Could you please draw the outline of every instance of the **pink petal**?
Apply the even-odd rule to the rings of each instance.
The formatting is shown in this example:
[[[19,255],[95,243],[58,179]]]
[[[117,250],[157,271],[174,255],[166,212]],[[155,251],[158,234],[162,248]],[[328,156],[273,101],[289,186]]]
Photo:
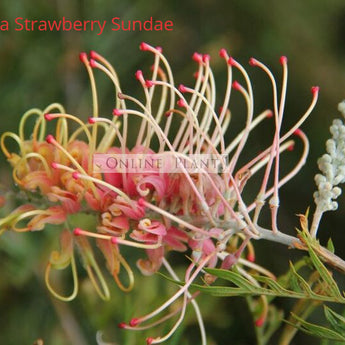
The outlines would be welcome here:
[[[137,266],[143,275],[147,275],[148,276],[153,274],[158,271],[161,266],[164,255],[164,249],[165,248],[161,247],[160,248],[152,250],[147,250],[148,259],[139,259],[137,262]]]
[[[158,236],[153,234],[137,230],[133,230],[130,235],[131,238],[139,242],[143,242],[151,244],[159,242],[158,241]]]
[[[154,175],[148,175],[150,176],[143,177],[137,185],[137,190],[141,189],[146,190],[144,189],[149,187],[145,186],[147,184],[151,185],[155,190],[157,193],[159,200],[163,198],[165,194],[166,188],[166,184],[164,179],[162,176]]]
[[[157,235],[162,236],[166,235],[166,229],[164,225],[158,221],[154,220],[144,219],[139,222],[138,228],[147,232]]]

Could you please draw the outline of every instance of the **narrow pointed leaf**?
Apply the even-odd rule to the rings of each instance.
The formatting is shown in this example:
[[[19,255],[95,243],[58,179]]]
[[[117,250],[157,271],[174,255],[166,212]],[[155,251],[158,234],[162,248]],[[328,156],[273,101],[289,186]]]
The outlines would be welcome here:
[[[345,318],[341,315],[337,313],[328,307],[326,306],[324,306],[324,312],[327,319],[330,323],[335,331],[339,332],[345,335]]]
[[[315,252],[312,245],[312,240],[307,233],[300,233],[308,247],[309,254],[312,262],[314,266],[317,270],[319,272],[320,276],[324,281],[327,285],[327,291],[328,289],[330,295],[335,297],[336,298],[340,301],[344,301],[344,298],[339,290],[337,283],[335,281],[330,273],[325,266],[318,257]]]
[[[330,252],[334,253],[335,252],[335,248],[333,242],[331,238],[330,237],[327,243],[327,248]]]
[[[313,336],[318,337],[322,339],[327,339],[335,341],[345,342],[345,335],[328,328],[310,323],[292,313],[293,318],[295,318],[298,323],[299,324],[295,324],[288,322],[290,324],[304,332]]]

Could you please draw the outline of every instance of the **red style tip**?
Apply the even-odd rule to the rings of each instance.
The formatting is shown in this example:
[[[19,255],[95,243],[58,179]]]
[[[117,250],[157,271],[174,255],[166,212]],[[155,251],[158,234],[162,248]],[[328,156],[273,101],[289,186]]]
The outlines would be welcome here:
[[[302,133],[303,132],[299,129],[296,129],[293,134],[297,136],[300,136]]]
[[[287,150],[291,152],[292,150],[293,152],[294,148],[295,144],[293,143],[289,146],[288,146]]]
[[[58,163],[54,162],[52,162],[51,165],[52,169],[58,169]]]
[[[46,113],[45,115],[44,113],[44,116],[45,120],[50,121],[54,118],[53,114]]]
[[[272,118],[273,116],[273,112],[271,111],[269,111],[266,116],[268,118]]]
[[[123,94],[120,92],[118,92],[117,97],[120,99],[124,99],[124,94]]]
[[[145,82],[145,86],[148,88],[150,88],[154,86],[154,82],[151,80],[146,80]]]
[[[150,47],[147,43],[143,42],[141,42],[139,46],[139,49],[143,51],[146,51],[150,49]]]
[[[313,86],[311,89],[311,91],[313,95],[318,94],[320,88],[317,86]]]
[[[130,320],[129,324],[132,328],[133,327],[137,326],[140,322],[138,318],[134,318]]]
[[[85,63],[87,60],[87,54],[86,52],[83,52],[79,53],[79,58],[81,62]]]
[[[209,54],[204,54],[202,57],[203,62],[205,63],[209,62],[211,58]]]
[[[203,57],[202,54],[196,52],[192,55],[192,59],[196,62],[201,63],[203,61]]]
[[[114,108],[112,112],[113,116],[121,116],[122,115],[122,111],[119,109]]]
[[[124,322],[122,322],[118,324],[118,328],[119,328],[123,329],[127,327],[127,324]]]
[[[187,91],[187,87],[182,84],[180,84],[178,88],[178,90],[182,93],[188,92]]]
[[[255,322],[255,326],[258,327],[264,326],[263,325],[265,321],[265,317],[262,317],[258,318]]]
[[[234,81],[232,84],[233,89],[238,90],[242,89],[241,88],[240,82],[239,84],[237,81]]]
[[[199,76],[199,72],[198,71],[194,73],[193,76],[196,80]]]
[[[282,65],[287,64],[288,60],[286,56],[281,56],[279,62],[280,60],[280,64]]]
[[[186,103],[183,99],[179,99],[177,102],[177,104],[179,107],[183,107],[186,108],[187,107]]]
[[[139,45],[139,49],[143,51],[148,51],[150,49],[150,45],[146,44],[148,43],[143,42]]]
[[[253,253],[249,253],[247,256],[247,260],[250,262],[255,262],[255,255]]]
[[[136,79],[140,81],[144,79],[143,76],[143,74],[141,70],[137,70],[139,71],[136,71],[135,75]]]
[[[76,228],[73,230],[73,234],[76,236],[80,236],[82,233],[82,229],[78,228]]]
[[[249,64],[252,66],[257,66],[257,62],[259,62],[254,58],[253,57],[249,59]]]
[[[92,49],[89,53],[90,58],[93,59],[97,59],[99,56],[99,54],[93,50]]]
[[[172,115],[172,112],[171,111],[167,111],[166,113],[165,111],[165,116],[168,117]],[[139,198],[139,200],[140,200],[140,199]]]
[[[160,54],[161,52],[162,54],[163,50],[161,46],[157,46],[156,49]]]
[[[90,124],[94,124],[96,121],[97,120],[93,117],[88,117],[88,123]]]
[[[143,198],[139,198],[137,202],[139,206],[144,207],[145,205],[145,199]]]
[[[89,63],[92,68],[96,68],[97,66],[97,62],[93,59],[91,58],[89,61]]]
[[[117,238],[115,237],[111,237],[111,240],[110,240],[112,244],[117,244],[118,242]]]
[[[146,343],[147,345],[151,345],[153,342],[154,338],[150,337],[146,338]]]
[[[219,55],[222,59],[223,58],[227,58],[228,56],[226,49],[222,48],[221,50],[220,48]]]
[[[236,63],[235,59],[231,57],[230,56],[227,62],[230,66],[234,66]]]
[[[50,144],[52,144],[55,140],[54,136],[50,134],[46,136],[46,142]]]
[[[78,180],[80,178],[80,174],[78,172],[74,172],[73,171],[72,176],[75,180]]]

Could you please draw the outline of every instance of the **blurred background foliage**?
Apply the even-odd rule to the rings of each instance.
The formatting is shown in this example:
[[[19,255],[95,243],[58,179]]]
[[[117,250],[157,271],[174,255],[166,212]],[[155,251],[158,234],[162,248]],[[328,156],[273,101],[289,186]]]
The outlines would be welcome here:
[[[303,213],[312,204],[313,178],[317,170],[316,160],[324,151],[324,144],[329,135],[328,128],[333,118],[337,116],[337,103],[345,98],[345,4],[343,0],[293,0],[289,1],[221,0],[150,1],[62,0],[1,0],[0,5],[0,20],[10,21],[9,32],[0,32],[0,133],[17,130],[19,119],[25,111],[33,107],[43,108],[53,102],[62,103],[69,113],[77,114],[85,120],[91,111],[91,98],[87,75],[77,56],[80,51],[96,50],[113,63],[120,77],[124,92],[135,95],[140,91],[133,73],[139,68],[148,71],[153,57],[138,50],[139,43],[143,41],[162,46],[175,74],[176,83],[192,84],[195,64],[190,58],[194,51],[211,54],[214,72],[221,91],[227,78],[224,63],[218,56],[218,50],[224,46],[241,64],[246,65],[249,57],[254,56],[267,64],[278,77],[279,86],[281,71],[278,58],[283,54],[289,57],[289,82],[285,116],[286,126],[293,124],[311,101],[310,86],[319,85],[321,89],[319,102],[312,116],[303,126],[311,141],[311,152],[306,166],[293,182],[283,188],[280,212],[280,226],[283,231],[293,233],[298,221],[296,214]],[[116,329],[117,323],[138,314],[147,312],[175,288],[157,276],[148,278],[139,276],[135,291],[127,296],[112,285],[112,300],[108,303],[101,302],[90,290],[88,283],[83,281],[81,294],[70,305],[54,301],[47,291],[42,280],[45,264],[51,249],[57,246],[57,237],[54,228],[43,233],[21,234],[7,233],[0,238],[0,344],[31,344],[40,337],[48,345],[71,344],[72,338],[80,344],[96,344],[96,330],[104,330],[104,339],[122,344],[142,344],[144,337]],[[111,31],[109,25],[101,36],[93,32],[27,32],[14,30],[14,18],[21,17],[31,19],[59,19],[64,16],[70,20],[108,20],[117,16],[124,20],[147,19],[172,20],[175,28],[170,32]],[[253,344],[254,330],[245,303],[240,299],[225,300],[210,298],[200,298],[212,344],[240,344]],[[331,236],[339,254],[345,256],[343,225],[345,202],[343,197],[338,213],[327,214],[322,222],[320,234],[323,244]],[[258,248],[258,261],[266,263],[275,273],[282,273],[288,266],[288,262],[295,254],[285,248],[271,243],[259,243]],[[265,74],[248,66],[248,70],[253,82],[257,112],[271,106],[272,99],[270,85]],[[191,344],[199,341],[195,319],[190,311],[184,329],[168,344]],[[98,73],[99,93],[102,114],[108,115],[113,107],[113,88],[109,81]],[[13,188],[9,167],[1,154],[0,159],[0,189]],[[299,334],[293,344],[311,343],[309,338]],[[267,137],[267,132],[263,127],[254,140],[261,142]],[[235,96],[235,111],[244,106]],[[286,308],[290,302],[281,300],[281,307]],[[4,206],[2,213],[9,212],[10,206]],[[76,334],[69,334],[67,329],[74,330]],[[157,329],[148,334],[156,336]]]

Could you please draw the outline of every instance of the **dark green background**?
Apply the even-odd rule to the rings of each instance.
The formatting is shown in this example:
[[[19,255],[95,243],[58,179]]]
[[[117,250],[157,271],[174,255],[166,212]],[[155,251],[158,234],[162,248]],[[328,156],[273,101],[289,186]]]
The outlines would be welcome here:
[[[310,90],[311,85],[320,85],[320,97],[316,110],[303,127],[311,141],[311,152],[305,169],[287,186],[283,188],[279,224],[282,230],[291,233],[298,224],[296,214],[304,212],[309,205],[313,206],[314,176],[317,171],[316,159],[324,152],[324,142],[329,137],[328,128],[333,118],[338,115],[336,108],[338,102],[345,98],[345,4],[343,0],[273,1],[238,0],[132,1],[81,1],[73,0],[37,1],[1,0],[0,5],[0,20],[10,21],[10,31],[0,33],[0,132],[17,130],[19,118],[27,110],[34,107],[43,108],[54,101],[64,104],[68,112],[85,119],[91,114],[91,101],[87,75],[77,56],[80,51],[96,50],[113,63],[119,75],[124,91],[130,94],[137,94],[138,86],[133,73],[139,68],[148,70],[152,57],[138,49],[140,42],[145,41],[153,45],[160,45],[171,63],[177,83],[191,84],[195,64],[190,58],[194,51],[211,54],[216,78],[223,86],[226,80],[226,70],[218,56],[218,50],[224,46],[245,67],[250,56],[254,56],[272,67],[273,72],[280,76],[279,56],[283,54],[289,57],[289,83],[285,117],[287,125],[294,123],[307,107],[311,99]],[[80,296],[70,305],[54,306],[42,283],[43,267],[55,240],[53,228],[51,236],[40,233],[20,235],[8,233],[0,239],[0,344],[31,344],[41,336],[48,345],[70,344],[60,322],[72,313],[88,344],[95,344],[96,329],[105,329],[107,339],[114,339],[120,344],[140,344],[145,342],[138,337],[120,334],[115,325],[134,311],[149,311],[146,306],[158,303],[157,292],[167,285],[160,277],[142,279],[131,296],[125,296],[114,287],[112,303],[105,304],[89,293],[86,284]],[[248,344],[253,344],[253,330],[244,303],[240,300],[205,299],[204,305],[207,325],[212,341],[223,344]],[[108,26],[100,37],[94,32],[15,32],[13,23],[16,16],[31,19],[58,19],[64,16],[71,20],[108,20]],[[119,16],[124,20],[147,19],[172,20],[175,28],[170,32],[112,32],[110,24],[111,18]],[[345,255],[343,216],[345,201],[340,197],[339,212],[325,215],[320,232],[322,242],[332,236],[338,253]],[[279,246],[268,243],[260,244],[258,261],[265,262],[276,272],[283,272],[292,253]],[[272,99],[270,85],[263,73],[248,66],[248,70],[253,79],[255,98],[255,110],[260,111],[271,106]],[[98,74],[101,113],[108,114],[113,106],[112,84]],[[180,344],[196,343],[199,338],[192,317],[187,317],[188,330]],[[11,186],[10,169],[0,154],[0,169],[1,189]],[[301,344],[307,340],[300,335],[293,344]],[[261,130],[262,137],[267,136],[267,131]],[[156,329],[149,334],[156,335]]]

